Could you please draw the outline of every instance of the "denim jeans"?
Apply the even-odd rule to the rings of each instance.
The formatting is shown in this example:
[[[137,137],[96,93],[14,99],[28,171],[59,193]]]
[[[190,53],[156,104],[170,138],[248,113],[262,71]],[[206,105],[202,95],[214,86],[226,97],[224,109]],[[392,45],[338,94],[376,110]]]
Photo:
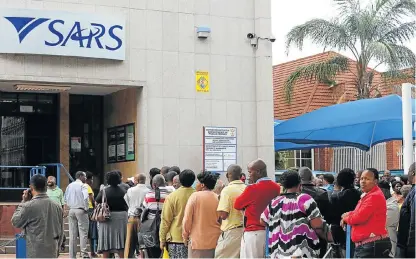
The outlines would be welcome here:
[[[389,238],[379,240],[361,245],[356,247],[355,250],[354,258],[389,258],[389,256],[391,249],[391,243]]]

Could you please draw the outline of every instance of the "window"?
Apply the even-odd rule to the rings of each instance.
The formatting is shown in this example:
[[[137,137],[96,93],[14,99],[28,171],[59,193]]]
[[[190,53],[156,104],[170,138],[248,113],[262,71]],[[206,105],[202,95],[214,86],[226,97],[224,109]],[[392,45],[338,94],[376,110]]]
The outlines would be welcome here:
[[[283,170],[292,167],[308,167],[314,170],[314,154],[313,149],[309,149],[311,150],[301,150],[285,151],[275,152],[275,169],[278,170]]]
[[[18,115],[31,113],[44,114],[56,114],[57,94],[46,94],[24,93],[8,93],[0,92],[0,110],[3,116],[6,115]]]

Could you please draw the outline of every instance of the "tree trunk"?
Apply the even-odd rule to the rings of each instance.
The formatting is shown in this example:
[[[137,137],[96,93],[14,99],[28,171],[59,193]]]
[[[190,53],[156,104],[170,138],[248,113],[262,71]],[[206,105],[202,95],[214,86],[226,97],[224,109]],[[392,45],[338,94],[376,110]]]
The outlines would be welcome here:
[[[370,98],[370,92],[369,79],[369,75],[364,67],[358,62],[357,67],[357,79],[356,83],[357,97],[358,100],[362,99],[366,99]]]

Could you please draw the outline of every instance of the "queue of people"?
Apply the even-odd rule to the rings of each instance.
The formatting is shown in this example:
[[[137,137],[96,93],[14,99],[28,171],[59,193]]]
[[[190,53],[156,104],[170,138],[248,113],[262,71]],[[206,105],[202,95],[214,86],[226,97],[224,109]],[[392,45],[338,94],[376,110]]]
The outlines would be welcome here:
[[[376,257],[381,258],[397,257],[404,258],[415,258],[415,163],[409,168],[407,182],[397,179],[392,179],[388,172],[379,180],[379,172],[372,168],[357,172],[347,168],[340,171],[335,177],[326,175],[318,182],[309,168],[290,169],[281,175],[280,184],[267,177],[267,168],[264,161],[257,159],[247,165],[249,185],[242,181],[245,177],[240,166],[231,164],[227,171],[228,184],[219,181],[217,175],[203,170],[199,175],[188,169],[181,171],[177,166],[150,169],[150,185],[146,184],[146,175],[138,174],[130,185],[122,184],[122,175],[118,170],[106,173],[106,183],[95,198],[90,188],[92,177],[84,172],[76,172],[76,181],[68,186],[64,194],[54,184],[54,178],[47,179],[39,174],[32,177],[30,186],[33,197],[26,190],[12,220],[13,225],[25,229],[26,233],[28,257],[56,257],[63,242],[63,217],[68,216],[70,257],[76,259],[76,244],[79,237],[82,258],[89,258],[101,253],[104,259],[116,254],[120,258],[130,258],[138,256],[145,258],[159,258],[163,256],[171,258],[265,258],[266,254],[273,258],[344,258],[346,253],[346,225],[351,226],[351,253],[356,258]],[[96,213],[101,213],[100,220],[93,220]],[[86,249],[90,238],[90,254]]]

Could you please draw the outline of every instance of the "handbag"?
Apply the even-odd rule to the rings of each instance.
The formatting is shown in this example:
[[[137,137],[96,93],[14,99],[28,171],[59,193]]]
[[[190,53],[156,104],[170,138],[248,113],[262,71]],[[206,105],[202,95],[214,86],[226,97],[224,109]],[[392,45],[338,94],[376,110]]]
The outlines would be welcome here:
[[[97,204],[97,205],[94,209],[94,211],[91,217],[92,222],[93,221],[100,222],[104,222],[110,219],[111,215],[109,207],[107,203],[107,201],[105,189],[103,189],[102,192],[102,199],[101,203]]]

